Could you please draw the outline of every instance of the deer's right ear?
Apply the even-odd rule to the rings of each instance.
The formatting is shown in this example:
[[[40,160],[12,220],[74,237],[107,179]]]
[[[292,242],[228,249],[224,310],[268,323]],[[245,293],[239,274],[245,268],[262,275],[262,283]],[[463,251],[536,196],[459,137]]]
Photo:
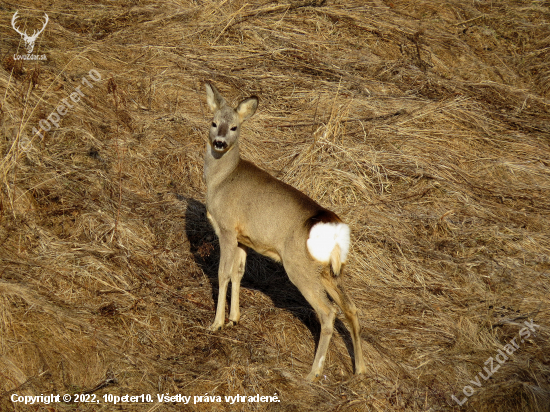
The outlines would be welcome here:
[[[207,97],[207,102],[209,107],[212,112],[215,112],[221,108],[225,104],[225,100],[218,91],[213,85],[207,82],[205,85]]]

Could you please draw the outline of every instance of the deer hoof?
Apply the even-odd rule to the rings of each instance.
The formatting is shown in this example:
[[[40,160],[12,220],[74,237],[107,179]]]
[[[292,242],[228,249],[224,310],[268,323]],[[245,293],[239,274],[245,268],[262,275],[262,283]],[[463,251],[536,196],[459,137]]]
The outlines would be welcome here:
[[[306,380],[313,383],[318,381],[321,375],[312,371],[307,375]]]
[[[210,331],[214,332],[220,330],[222,327],[222,325],[219,325],[215,323],[214,323],[207,328]]]

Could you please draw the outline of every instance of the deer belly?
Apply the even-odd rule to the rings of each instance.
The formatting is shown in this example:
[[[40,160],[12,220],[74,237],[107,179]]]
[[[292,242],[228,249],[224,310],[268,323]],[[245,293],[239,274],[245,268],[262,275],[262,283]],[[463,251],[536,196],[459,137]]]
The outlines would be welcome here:
[[[274,260],[281,263],[281,257],[277,250],[271,246],[263,242],[255,241],[245,234],[239,231],[238,230],[237,239],[239,243],[251,248],[257,252]]]

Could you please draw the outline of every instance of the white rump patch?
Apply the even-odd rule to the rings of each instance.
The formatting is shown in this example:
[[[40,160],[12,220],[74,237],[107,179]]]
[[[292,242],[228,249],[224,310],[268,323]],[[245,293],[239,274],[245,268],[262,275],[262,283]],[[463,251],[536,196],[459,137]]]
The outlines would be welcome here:
[[[346,261],[349,250],[350,242],[350,230],[348,225],[340,222],[341,223],[318,223],[313,226],[310,231],[309,238],[307,241],[307,247],[313,258],[323,263],[329,263],[331,254],[337,244],[340,248],[340,260],[343,264]]]

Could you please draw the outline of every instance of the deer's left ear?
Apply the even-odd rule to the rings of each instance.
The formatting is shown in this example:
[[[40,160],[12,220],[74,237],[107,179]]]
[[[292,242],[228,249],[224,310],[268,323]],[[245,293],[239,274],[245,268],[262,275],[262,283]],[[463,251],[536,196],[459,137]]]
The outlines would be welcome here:
[[[257,108],[258,104],[258,97],[252,96],[239,103],[236,109],[236,111],[239,117],[240,122],[244,122],[246,120],[254,114]]]

